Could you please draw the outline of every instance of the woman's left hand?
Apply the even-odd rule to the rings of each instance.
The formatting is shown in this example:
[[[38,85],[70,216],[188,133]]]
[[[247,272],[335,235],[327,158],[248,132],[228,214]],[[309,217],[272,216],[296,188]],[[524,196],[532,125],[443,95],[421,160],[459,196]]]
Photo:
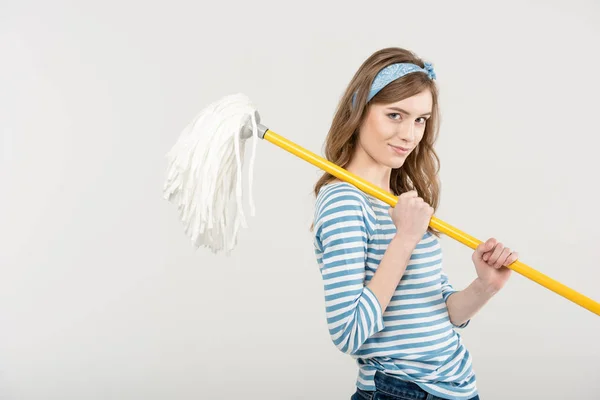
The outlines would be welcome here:
[[[479,279],[484,285],[486,289],[495,293],[503,287],[509,278],[512,271],[506,267],[518,259],[518,253],[513,251],[499,242],[495,238],[491,238],[480,244],[473,253],[472,258]]]

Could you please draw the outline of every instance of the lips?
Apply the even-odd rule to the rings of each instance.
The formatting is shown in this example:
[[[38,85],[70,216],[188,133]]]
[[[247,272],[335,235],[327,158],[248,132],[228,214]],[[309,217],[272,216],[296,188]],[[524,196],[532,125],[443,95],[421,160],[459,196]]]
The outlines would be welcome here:
[[[391,145],[389,145],[395,153],[402,155],[408,154],[410,150],[410,149],[404,147],[398,146]]]

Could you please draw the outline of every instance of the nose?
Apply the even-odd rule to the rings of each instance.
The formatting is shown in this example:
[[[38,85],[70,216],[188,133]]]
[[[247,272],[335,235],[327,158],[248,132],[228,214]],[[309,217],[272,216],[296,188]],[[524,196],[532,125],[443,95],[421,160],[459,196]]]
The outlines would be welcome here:
[[[409,123],[406,121],[407,123],[404,123],[400,124],[399,129],[398,136],[404,141],[408,143],[413,143],[415,139],[415,129],[414,124]]]

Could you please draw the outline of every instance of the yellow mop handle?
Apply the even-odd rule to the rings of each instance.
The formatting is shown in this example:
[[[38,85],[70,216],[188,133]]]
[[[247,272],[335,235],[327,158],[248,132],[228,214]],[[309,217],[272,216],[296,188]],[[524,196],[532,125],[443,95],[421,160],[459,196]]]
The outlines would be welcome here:
[[[268,129],[262,138],[270,142],[344,181],[352,184],[364,192],[377,198],[393,207],[396,205],[398,198],[392,194],[379,188],[344,169],[296,144]],[[593,300],[549,277],[539,272],[518,260],[507,267],[513,270],[596,314],[600,316],[600,303]],[[433,216],[429,225],[435,229],[474,249],[482,242]]]

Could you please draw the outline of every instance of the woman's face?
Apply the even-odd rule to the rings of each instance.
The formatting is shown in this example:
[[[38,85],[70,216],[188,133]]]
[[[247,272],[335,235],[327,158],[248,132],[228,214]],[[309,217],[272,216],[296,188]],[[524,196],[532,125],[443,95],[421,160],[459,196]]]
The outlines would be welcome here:
[[[359,146],[375,161],[390,168],[401,168],[409,154],[415,149],[423,137],[427,121],[431,115],[433,99],[428,89],[414,96],[395,103],[370,105],[365,119],[359,131]]]

